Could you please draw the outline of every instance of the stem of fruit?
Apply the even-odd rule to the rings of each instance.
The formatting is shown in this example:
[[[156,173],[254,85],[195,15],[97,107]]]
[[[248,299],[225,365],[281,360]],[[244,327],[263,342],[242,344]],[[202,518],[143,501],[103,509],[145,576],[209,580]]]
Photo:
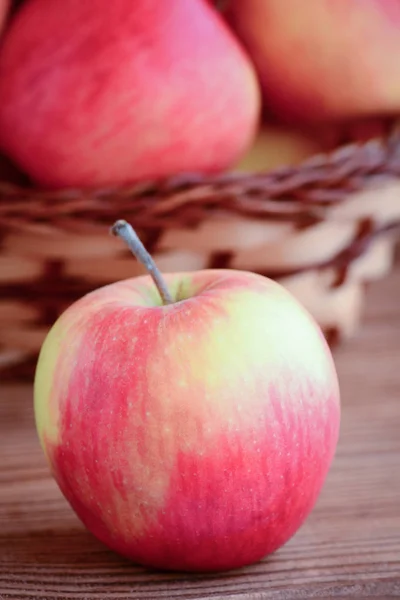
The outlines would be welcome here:
[[[111,229],[112,234],[121,238],[127,245],[135,257],[146,269],[152,278],[156,286],[164,305],[171,304],[174,302],[168,289],[165,281],[154,260],[146,249],[132,226],[126,220],[119,220],[114,223]]]

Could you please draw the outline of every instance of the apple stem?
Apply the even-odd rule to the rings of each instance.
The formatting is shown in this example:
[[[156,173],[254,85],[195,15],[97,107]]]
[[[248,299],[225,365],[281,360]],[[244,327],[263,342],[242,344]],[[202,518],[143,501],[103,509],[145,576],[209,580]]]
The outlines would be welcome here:
[[[156,286],[164,305],[166,305],[174,303],[165,281],[154,260],[146,249],[132,226],[126,220],[117,220],[114,224],[111,229],[112,234],[121,238],[127,245],[137,260],[146,268],[153,280]]]

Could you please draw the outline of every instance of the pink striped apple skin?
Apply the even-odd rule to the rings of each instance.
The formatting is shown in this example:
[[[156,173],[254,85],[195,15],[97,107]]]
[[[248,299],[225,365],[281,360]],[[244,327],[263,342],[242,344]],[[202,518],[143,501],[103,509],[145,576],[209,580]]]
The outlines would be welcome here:
[[[164,276],[176,302],[162,307],[153,283],[147,275],[107,286],[89,294],[67,309],[50,331],[42,347],[35,379],[35,416],[40,439],[59,487],[84,525],[108,547],[140,564],[169,570],[210,571],[231,569],[250,564],[273,552],[294,535],[312,509],[321,490],[336,450],[340,420],[339,386],[331,354],[317,325],[291,295],[275,282],[257,275],[238,271],[213,270]]]
[[[237,40],[216,11],[203,0],[134,0],[92,0],[27,0],[19,11],[5,37],[0,56],[0,147],[34,180],[47,187],[91,186],[127,183],[148,178],[169,176],[185,171],[218,172],[232,165],[251,144],[258,121],[260,102],[259,87],[253,66]]]
[[[227,20],[246,47],[256,66],[262,86],[266,105],[280,118],[292,123],[316,122],[326,120],[345,119],[399,113],[400,105],[400,0],[288,0],[290,4],[281,0],[229,0],[227,7]]]

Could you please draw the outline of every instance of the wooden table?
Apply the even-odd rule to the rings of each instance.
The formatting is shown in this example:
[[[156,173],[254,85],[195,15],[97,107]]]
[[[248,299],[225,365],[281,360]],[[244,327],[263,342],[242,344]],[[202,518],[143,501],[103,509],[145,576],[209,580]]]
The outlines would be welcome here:
[[[82,528],[50,476],[35,434],[31,404],[32,390],[28,387],[0,386],[0,599],[68,599],[172,599],[246,600],[318,598],[400,598],[400,264],[389,278],[370,288],[364,326],[358,337],[335,353],[342,388],[343,410],[341,437],[336,459],[316,508],[304,526],[287,545],[267,560],[237,572],[202,577],[148,572],[111,553]]]

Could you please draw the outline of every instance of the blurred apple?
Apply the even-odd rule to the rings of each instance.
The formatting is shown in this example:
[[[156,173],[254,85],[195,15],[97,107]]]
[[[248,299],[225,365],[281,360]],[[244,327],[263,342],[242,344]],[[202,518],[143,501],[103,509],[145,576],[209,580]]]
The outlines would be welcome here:
[[[5,22],[6,16],[8,12],[9,4],[9,0],[0,0],[0,32],[2,32],[3,26]]]
[[[89,3],[78,0],[27,0],[16,14],[5,37],[0,54],[0,145],[30,176],[43,185],[52,187],[108,185],[176,174],[185,171],[218,172],[232,165],[251,144],[257,124],[260,104],[258,83],[252,64],[236,39],[216,10],[204,0],[137,0],[134,4],[129,0],[93,0]]]
[[[228,21],[248,50],[257,68],[267,106],[277,115],[288,122],[318,121],[367,115],[398,113],[400,108],[400,0],[290,0],[230,0],[225,13]]]
[[[258,132],[253,144],[249,150],[235,166],[235,170],[240,172],[263,171],[269,171],[279,167],[292,166],[297,164],[309,157],[323,151],[323,147],[316,134],[313,136],[307,133],[298,131],[281,126],[269,124],[264,124]]]

